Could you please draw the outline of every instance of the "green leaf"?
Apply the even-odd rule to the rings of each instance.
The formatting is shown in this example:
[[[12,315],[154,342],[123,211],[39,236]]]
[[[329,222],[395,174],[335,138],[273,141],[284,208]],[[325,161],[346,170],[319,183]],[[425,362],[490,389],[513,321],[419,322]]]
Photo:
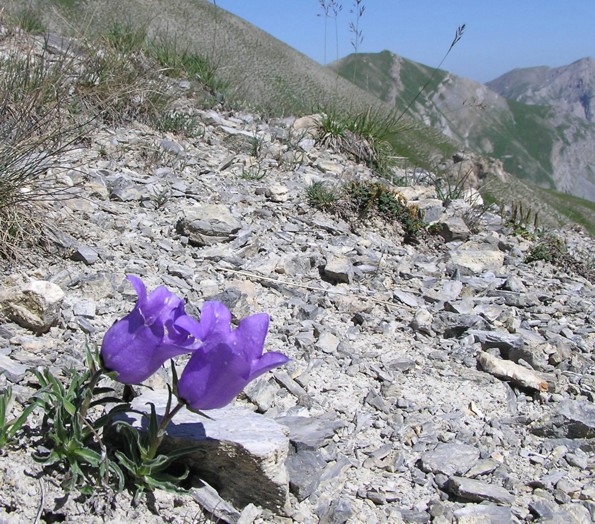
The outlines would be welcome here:
[[[4,428],[6,417],[6,413],[8,405],[12,396],[12,390],[9,386],[4,393],[0,397],[0,425]]]
[[[44,376],[40,371],[36,370],[33,372],[42,388],[46,388],[49,384],[47,380],[46,380]]]
[[[115,456],[121,465],[131,473],[136,476],[139,467],[136,463],[131,460],[123,453],[119,451],[115,451]]]
[[[145,466],[152,471],[159,471],[164,468],[168,466],[171,462],[168,456],[164,455],[158,455],[151,459],[143,461]]]
[[[151,411],[149,417],[148,431],[147,433],[148,438],[148,442],[153,442],[157,438],[159,429],[159,425],[155,407],[154,403],[149,403]]]
[[[82,459],[88,464],[94,467],[99,467],[102,460],[100,453],[89,449],[83,449],[79,448],[74,451],[74,456]]]
[[[122,435],[127,449],[127,455],[136,461],[140,461],[140,458],[143,453],[144,449],[140,441],[140,436],[137,430],[132,426],[130,424],[123,421],[118,421],[114,424],[118,433]]]
[[[114,462],[110,460],[108,461],[109,467],[109,471],[113,473],[116,477],[118,482],[117,487],[117,492],[123,491],[125,484],[125,477],[123,472],[121,468]]]
[[[97,419],[93,422],[93,426],[96,430],[103,427],[112,421],[115,416],[122,413],[130,413],[128,405],[121,404],[116,406],[111,410]]]
[[[11,427],[9,428],[8,433],[9,438],[13,438],[16,432],[20,430],[30,414],[36,406],[35,404],[29,404],[24,410],[22,414],[13,422],[11,423]]]
[[[173,482],[165,480],[161,480],[150,477],[145,477],[144,481],[145,481],[148,486],[152,489],[162,489],[167,491],[179,493],[186,491],[179,487],[175,485],[175,481]]]
[[[170,461],[170,462],[184,456],[192,454],[197,452],[202,448],[199,446],[187,446],[187,447],[176,449],[169,452],[166,455]]]
[[[178,476],[167,473],[160,473],[154,476],[155,480],[163,481],[175,484],[178,484],[189,476],[190,470],[188,467],[185,467],[184,472]]]
[[[51,388],[52,392],[60,397],[64,397],[65,393],[64,386],[53,376],[49,370],[46,370],[45,373],[46,378]]]

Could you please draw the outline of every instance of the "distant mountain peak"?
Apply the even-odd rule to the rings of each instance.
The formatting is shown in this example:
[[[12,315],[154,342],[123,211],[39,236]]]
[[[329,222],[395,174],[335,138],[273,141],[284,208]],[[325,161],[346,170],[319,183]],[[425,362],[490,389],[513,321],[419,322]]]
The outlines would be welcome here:
[[[568,65],[557,67],[539,67],[515,69],[487,83],[490,88],[505,98],[532,105],[548,105],[556,108],[565,113],[580,117],[590,122],[594,122],[595,116],[595,59],[591,57],[584,57]]]

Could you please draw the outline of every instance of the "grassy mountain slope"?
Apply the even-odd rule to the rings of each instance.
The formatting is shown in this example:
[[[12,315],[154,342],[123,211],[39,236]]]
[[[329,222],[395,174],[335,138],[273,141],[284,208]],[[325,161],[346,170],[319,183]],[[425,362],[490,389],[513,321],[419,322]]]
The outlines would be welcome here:
[[[341,75],[388,103],[407,110],[407,114],[443,131],[446,135],[474,151],[499,158],[507,171],[522,179],[547,188],[556,189],[595,200],[595,178],[591,169],[595,164],[595,127],[575,116],[566,114],[549,106],[524,104],[518,101],[506,99],[479,83],[407,60],[387,51],[379,53],[351,55],[330,66]],[[540,78],[544,73],[540,67],[533,71],[533,77]],[[418,95],[420,87],[426,85],[425,91]],[[417,96],[416,103],[409,104]]]
[[[52,0],[53,8],[48,9],[45,2],[34,0],[38,3],[44,22],[50,30],[64,34],[100,33],[114,23],[128,24],[145,29],[149,38],[165,38],[175,41],[179,49],[186,49],[207,57],[217,67],[217,75],[231,87],[227,94],[252,109],[275,115],[306,114],[319,111],[360,114],[372,109],[371,114],[389,118],[393,109],[380,102],[374,95],[363,90],[251,24],[205,0],[173,0],[166,2],[158,0]],[[396,155],[411,155],[417,163],[423,160],[452,154],[458,147],[440,132],[405,117],[391,140],[397,147]],[[22,2],[11,1],[14,10],[20,9]]]
[[[524,168],[534,170],[524,176],[528,179],[542,179],[546,186],[553,185],[547,178],[547,157],[535,158],[534,150],[540,147],[539,143],[513,144],[509,137],[519,122],[528,127],[541,117],[539,112],[510,104],[483,86],[456,77],[444,71],[437,71],[424,93],[417,99],[410,112],[419,119],[413,120],[404,110],[427,81],[428,68],[387,52],[369,56],[368,63],[345,60],[347,78],[342,78],[329,68],[325,68],[243,20],[204,0],[173,0],[169,2],[154,0],[52,0],[48,2],[33,0],[27,6],[43,19],[43,30],[90,40],[104,35],[117,24],[143,29],[149,41],[164,39],[175,42],[177,48],[200,54],[216,65],[216,74],[232,88],[225,94],[241,101],[241,107],[277,115],[297,115],[323,110],[345,118],[356,113],[378,117],[381,125],[390,121],[393,125],[385,137],[391,143],[393,155],[404,157],[411,165],[428,168],[437,165],[460,147],[457,143],[472,144],[481,133],[483,119],[496,129],[496,139],[487,135],[481,139],[478,149],[492,155],[496,153],[511,165],[515,161]],[[16,13],[24,11],[22,1],[8,0],[6,6]],[[464,84],[466,90],[446,89],[450,83]],[[352,84],[353,77],[360,78],[360,88]],[[501,199],[509,198],[503,188]]]

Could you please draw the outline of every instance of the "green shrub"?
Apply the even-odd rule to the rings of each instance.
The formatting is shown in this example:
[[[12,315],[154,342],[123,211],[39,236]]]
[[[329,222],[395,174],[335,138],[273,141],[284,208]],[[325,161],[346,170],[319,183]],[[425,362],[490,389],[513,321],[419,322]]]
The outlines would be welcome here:
[[[420,216],[419,210],[416,206],[408,205],[405,199],[385,184],[378,182],[363,182],[355,181],[345,185],[344,190],[348,198],[355,206],[361,216],[367,216],[374,212],[389,222],[397,222],[402,225],[406,242],[416,242],[419,234],[426,226]]]
[[[153,123],[158,130],[165,132],[169,132],[182,135],[191,138],[200,137],[203,133],[196,118],[189,114],[173,111],[156,115]]]
[[[566,253],[567,249],[563,240],[557,237],[549,235],[545,237],[533,246],[525,258],[525,262],[529,263],[537,261],[543,261],[551,263],[559,262]]]
[[[153,40],[147,47],[147,54],[163,67],[163,72],[168,76],[175,78],[187,77],[190,80],[197,80],[214,96],[222,95],[228,87],[228,84],[219,78],[216,73],[216,67],[210,60],[203,56],[186,49],[180,49],[175,41],[162,37]]]
[[[50,63],[45,56],[38,56],[32,53],[22,54],[15,52],[0,58],[0,147],[0,255],[4,258],[15,258],[19,256],[21,246],[33,244],[43,237],[41,230],[46,225],[37,203],[58,198],[62,189],[55,184],[55,178],[45,176],[50,169],[55,173],[60,171],[65,153],[78,147],[78,143],[86,133],[89,121],[77,121],[68,113],[67,85],[71,63],[66,58]]]
[[[511,213],[507,220],[507,224],[513,229],[513,233],[526,238],[534,238],[536,233],[539,231],[539,213],[534,211],[529,207],[520,203],[513,202],[511,209]]]
[[[399,131],[392,114],[382,115],[380,110],[369,109],[363,112],[340,114],[332,110],[324,112],[320,124],[319,139],[322,145],[352,156],[357,161],[363,163],[383,176],[390,176],[390,171],[395,165],[396,154],[391,141]]]

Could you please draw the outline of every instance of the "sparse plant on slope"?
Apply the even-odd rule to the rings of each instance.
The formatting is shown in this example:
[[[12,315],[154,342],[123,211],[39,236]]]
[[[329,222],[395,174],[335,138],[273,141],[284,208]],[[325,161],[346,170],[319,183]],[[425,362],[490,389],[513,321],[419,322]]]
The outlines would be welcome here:
[[[431,75],[427,80],[420,88],[416,95],[411,100],[403,110],[397,118],[397,122],[401,120],[402,118],[409,110],[431,83],[434,79],[440,68],[450,53],[463,36],[466,25],[463,24],[457,28],[455,35],[448,49],[440,62],[433,71]]]
[[[144,26],[138,26],[126,21],[115,21],[105,30],[105,39],[109,45],[119,52],[126,53],[133,53],[141,51],[144,47],[147,36],[147,28]]]
[[[252,166],[248,167],[242,166],[241,178],[245,180],[259,181],[265,178],[269,174],[269,170],[258,165],[256,166]]]
[[[567,251],[566,245],[561,238],[551,235],[547,235],[533,246],[525,258],[525,262],[529,263],[539,261],[543,261],[553,263],[559,262],[560,260]]]
[[[124,53],[112,48],[103,49],[97,52],[89,48],[86,52],[83,66],[84,74],[76,84],[76,94],[87,111],[98,114],[105,122],[119,124],[136,120],[150,122],[166,111],[171,101],[171,95],[167,93],[163,82],[159,79],[156,69],[142,52],[132,53]]]
[[[540,236],[538,241],[534,244],[525,257],[525,263],[531,263],[542,261],[553,265],[561,270],[579,275],[583,277],[592,283],[595,283],[595,259],[592,253],[587,254],[583,253],[572,253],[563,237],[555,233],[547,233]]]
[[[318,16],[324,16],[324,63],[326,66],[327,60],[327,24],[328,18],[332,17],[334,19],[336,48],[336,58],[338,61],[338,16],[342,9],[342,4],[336,0],[319,0],[319,3],[322,10],[323,14]]]
[[[38,11],[30,7],[26,7],[19,11],[16,16],[16,23],[21,29],[27,33],[34,34],[43,34],[46,30],[42,19]]]
[[[513,229],[513,233],[527,238],[533,238],[539,231],[539,211],[534,211],[528,206],[523,206],[522,202],[517,203],[513,201],[510,215],[507,220],[507,224]]]
[[[339,198],[336,192],[321,181],[315,182],[307,188],[306,194],[309,204],[323,210],[330,208]]]
[[[381,217],[390,222],[395,221],[402,225],[406,243],[415,243],[420,232],[424,229],[425,225],[416,206],[407,204],[406,199],[394,191],[387,185],[381,182],[361,182],[355,181],[348,184],[344,187],[345,193],[356,208],[359,214],[363,217],[367,216],[374,212],[378,213]]]
[[[13,399],[11,387],[7,387],[5,391],[0,396],[0,452],[8,445],[14,443],[16,435],[23,427],[35,406],[31,405],[27,406],[18,417],[14,419],[10,419],[11,408]]]
[[[395,157],[391,140],[398,130],[391,115],[383,115],[378,111],[370,109],[365,112],[359,113],[354,116],[349,114],[341,115],[337,112],[331,111],[325,113],[320,123],[319,139],[323,145],[353,156],[358,162],[362,162],[382,175],[388,175],[395,162]]]
[[[438,198],[446,202],[463,198],[470,186],[469,181],[473,169],[469,167],[464,169],[461,162],[456,171],[445,172],[441,174],[430,174],[429,178],[435,187]]]
[[[43,236],[40,229],[43,221],[35,219],[41,214],[34,210],[39,202],[53,200],[62,195],[64,190],[56,184],[56,175],[62,170],[64,154],[76,148],[86,133],[89,122],[77,123],[68,112],[68,101],[61,88],[67,83],[71,64],[67,58],[49,63],[44,55],[38,56],[31,51],[23,55],[10,53],[0,59],[0,256],[7,258],[17,258],[21,244],[30,242],[34,243]]]
[[[166,75],[177,78],[186,76],[189,80],[198,80],[210,93],[213,97],[222,97],[224,92],[228,88],[228,84],[219,78],[216,73],[216,68],[212,61],[205,57],[187,49],[180,49],[176,41],[165,37],[155,38],[148,46],[147,51],[148,55],[153,58],[164,68],[163,71]]]
[[[166,112],[156,115],[153,121],[154,124],[157,129],[164,132],[169,132],[191,138],[196,138],[202,136],[204,130],[200,127],[197,119],[193,116],[186,113],[175,111],[166,111]]]
[[[309,203],[313,206],[325,211],[338,213],[351,221],[355,212],[358,220],[371,217],[378,217],[389,223],[397,223],[401,225],[406,243],[416,243],[425,225],[416,206],[408,204],[404,197],[397,193],[388,185],[382,182],[360,181],[352,181],[336,189],[330,189],[324,182],[316,182],[308,187],[306,195]]]

